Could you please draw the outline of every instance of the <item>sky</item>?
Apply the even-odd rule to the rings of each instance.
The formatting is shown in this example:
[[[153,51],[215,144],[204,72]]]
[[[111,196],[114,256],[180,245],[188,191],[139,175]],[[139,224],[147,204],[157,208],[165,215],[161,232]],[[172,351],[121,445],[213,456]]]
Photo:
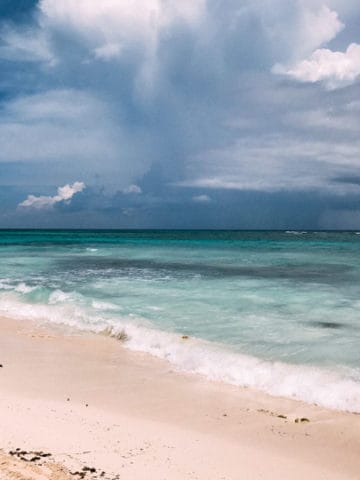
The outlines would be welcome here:
[[[360,229],[360,2],[356,0],[106,0],[0,0],[0,228],[187,228],[274,229]]]

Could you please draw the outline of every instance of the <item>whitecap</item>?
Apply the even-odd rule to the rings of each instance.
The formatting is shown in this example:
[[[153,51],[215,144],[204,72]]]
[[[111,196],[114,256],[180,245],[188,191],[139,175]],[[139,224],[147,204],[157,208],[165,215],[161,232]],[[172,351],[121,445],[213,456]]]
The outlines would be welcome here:
[[[38,287],[32,287],[27,285],[26,283],[22,282],[16,286],[14,290],[17,292],[25,294],[33,291]]]
[[[109,302],[99,301],[95,301],[94,299],[91,303],[92,307],[96,309],[97,310],[122,310],[122,307]]]

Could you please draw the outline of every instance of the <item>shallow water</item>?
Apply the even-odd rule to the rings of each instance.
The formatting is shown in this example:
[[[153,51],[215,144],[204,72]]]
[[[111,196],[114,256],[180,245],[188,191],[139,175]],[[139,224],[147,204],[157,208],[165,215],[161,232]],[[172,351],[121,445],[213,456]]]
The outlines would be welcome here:
[[[360,411],[360,236],[355,232],[249,232],[193,231],[1,231],[0,236],[0,314],[20,318],[54,322],[99,331],[109,328],[114,334],[124,329],[128,336],[127,346],[132,349],[146,351],[169,360],[182,369],[201,373],[213,378],[236,384],[253,386],[276,395],[283,395],[346,410]],[[192,338],[182,339],[183,334]]]

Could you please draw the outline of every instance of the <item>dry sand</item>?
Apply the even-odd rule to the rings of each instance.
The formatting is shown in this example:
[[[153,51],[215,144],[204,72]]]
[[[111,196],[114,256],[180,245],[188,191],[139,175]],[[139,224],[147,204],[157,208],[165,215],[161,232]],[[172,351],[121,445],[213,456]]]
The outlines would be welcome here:
[[[273,398],[258,392],[207,381],[200,377],[175,373],[171,365],[146,355],[129,352],[116,340],[94,335],[68,332],[35,326],[30,323],[0,319],[0,450],[0,480],[10,480],[127,479],[183,480],[188,479],[219,480],[251,480],[262,479],[311,480],[360,479],[360,416],[332,411],[291,400]],[[301,417],[310,421],[296,422]]]

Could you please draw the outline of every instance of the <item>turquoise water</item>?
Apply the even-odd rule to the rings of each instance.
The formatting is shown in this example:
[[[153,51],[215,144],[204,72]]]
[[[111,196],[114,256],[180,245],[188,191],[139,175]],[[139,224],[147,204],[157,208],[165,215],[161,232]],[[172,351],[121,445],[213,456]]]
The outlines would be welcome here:
[[[360,236],[355,232],[238,232],[212,231],[0,231],[0,315],[58,323],[115,335],[124,329],[128,337],[125,345],[129,348],[148,352],[168,360],[180,369],[200,373],[217,380],[259,388],[274,395],[282,395],[345,410],[360,411]]]

